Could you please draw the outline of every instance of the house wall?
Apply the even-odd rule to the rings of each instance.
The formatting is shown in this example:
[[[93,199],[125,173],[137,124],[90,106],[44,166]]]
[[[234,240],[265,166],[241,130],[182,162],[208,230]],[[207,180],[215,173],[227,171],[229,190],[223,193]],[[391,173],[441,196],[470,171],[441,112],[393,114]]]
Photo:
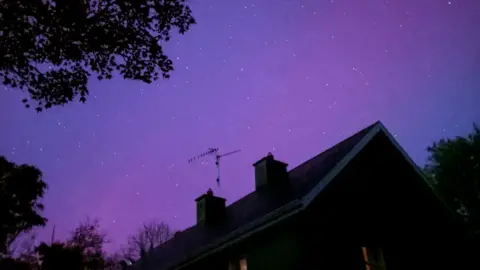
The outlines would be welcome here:
[[[191,269],[204,269],[227,270],[229,261],[246,257],[249,270],[264,269],[365,269],[360,246],[367,245],[379,246],[383,248],[386,266],[388,270],[405,269],[471,269],[462,232],[449,213],[433,194],[429,188],[404,159],[390,144],[385,137],[375,139],[314,201],[306,210],[292,219],[281,223],[234,246],[192,265]]]
[[[237,270],[239,268],[229,268],[230,263],[238,262],[242,258],[246,258],[248,270],[256,270],[273,269],[278,270],[303,269],[297,267],[299,246],[297,224],[297,220],[287,220],[276,225],[268,230],[258,233],[250,237],[243,241],[237,243],[230,247],[187,266],[181,269],[188,270],[208,269],[217,270]]]
[[[305,249],[305,260],[312,264],[329,267],[337,266],[342,269],[366,269],[362,264],[361,246],[366,244],[383,246],[387,269],[427,269],[444,268],[461,269],[461,265],[468,265],[464,250],[465,243],[462,239],[461,229],[457,225],[441,203],[432,194],[431,190],[422,181],[401,155],[394,150],[385,138],[379,137],[369,146],[339,176],[335,181],[324,190],[307,211],[304,218],[304,242],[319,243],[316,248]]]
[[[362,263],[362,258],[361,247],[362,243],[361,234],[358,227],[362,220],[359,216],[361,215],[359,210],[351,207],[353,204],[358,206],[359,202],[355,198],[351,197],[347,200],[341,199],[344,195],[337,192],[319,198],[304,212],[301,218],[302,223],[300,228],[302,233],[301,239],[302,243],[301,245],[302,249],[301,253],[302,269],[346,269],[355,270],[366,269]]]
[[[299,246],[297,232],[293,222],[287,222],[253,238],[245,244],[245,251],[238,254],[245,254],[248,265],[248,270],[279,269],[298,269],[296,265],[298,258],[297,247]]]

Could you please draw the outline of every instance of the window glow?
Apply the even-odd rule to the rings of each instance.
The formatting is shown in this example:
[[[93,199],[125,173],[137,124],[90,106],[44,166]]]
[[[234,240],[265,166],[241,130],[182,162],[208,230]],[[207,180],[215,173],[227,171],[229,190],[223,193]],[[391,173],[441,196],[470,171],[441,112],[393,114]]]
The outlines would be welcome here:
[[[362,247],[362,252],[364,261],[366,264],[366,270],[372,270],[371,267],[368,255],[368,251],[366,247]]]
[[[239,259],[238,258],[231,261],[230,260],[229,266],[229,270],[247,270],[247,261],[245,257],[243,257]]]
[[[241,258],[240,261],[240,270],[247,270],[247,263],[246,258]]]
[[[362,246],[362,252],[363,258],[365,265],[365,270],[384,270],[385,268],[385,263],[383,255],[382,249],[378,247],[370,247]]]

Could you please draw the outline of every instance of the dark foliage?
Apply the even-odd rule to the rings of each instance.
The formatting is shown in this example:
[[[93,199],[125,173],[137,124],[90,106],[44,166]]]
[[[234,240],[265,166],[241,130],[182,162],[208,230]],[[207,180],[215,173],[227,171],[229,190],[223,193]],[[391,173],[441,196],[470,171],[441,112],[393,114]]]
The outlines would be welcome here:
[[[480,129],[474,124],[474,130],[465,137],[459,137],[452,139],[444,139],[428,147],[429,159],[425,169],[427,176],[429,176],[437,191],[445,200],[450,206],[462,215],[476,233],[480,232]]]
[[[17,165],[0,156],[0,219],[1,223],[0,230],[0,256],[7,255],[9,251],[9,247],[20,234],[28,231],[35,227],[45,225],[46,219],[40,214],[44,207],[40,200],[42,198],[47,187],[46,183],[42,179],[42,174],[40,170],[33,166],[27,165]]]
[[[175,231],[170,228],[169,225],[163,222],[159,222],[152,219],[151,221],[144,223],[138,230],[135,234],[129,236],[127,246],[124,252],[124,256],[130,260],[134,261],[139,259],[150,252],[155,248],[166,242],[172,238],[175,233]]]
[[[30,270],[33,268],[32,267],[29,263],[18,259],[10,258],[2,258],[4,259],[0,259],[0,269],[5,270]]]
[[[115,253],[106,257],[105,262],[105,266],[104,270],[123,270],[128,268],[131,264],[131,262],[125,259],[124,256],[119,253]]]
[[[31,98],[23,100],[28,108],[30,99],[37,103],[37,111],[57,105],[63,105],[78,97],[81,102],[85,102],[88,95],[87,83],[90,75],[95,74],[99,80],[110,79],[118,72],[124,79],[138,80],[149,83],[162,77],[168,79],[173,68],[172,62],[165,54],[161,44],[169,40],[173,28],[177,28],[180,34],[185,33],[195,21],[185,0],[1,0],[0,5],[0,76],[6,86],[26,90]]]
[[[81,248],[76,247],[72,247],[67,245],[63,243],[54,243],[50,245],[43,243],[37,248],[38,255],[41,262],[41,270],[59,270],[63,269],[80,270],[85,270],[85,265],[83,256]]]
[[[87,220],[83,222],[74,230],[73,230],[69,239],[63,243],[57,242],[49,245],[45,243],[40,244],[36,249],[40,262],[36,264],[41,265],[39,269],[43,270],[78,269],[112,269],[114,263],[113,259],[107,259],[104,253],[103,246],[105,242],[105,235],[99,231],[99,225],[97,221]]]
[[[104,252],[103,247],[106,242],[106,235],[100,232],[98,220],[94,220],[92,221],[88,219],[81,223],[72,233],[71,238],[66,242],[69,247],[75,248],[80,250],[83,256],[83,260],[84,264],[87,269],[103,269],[105,266],[105,256]]]

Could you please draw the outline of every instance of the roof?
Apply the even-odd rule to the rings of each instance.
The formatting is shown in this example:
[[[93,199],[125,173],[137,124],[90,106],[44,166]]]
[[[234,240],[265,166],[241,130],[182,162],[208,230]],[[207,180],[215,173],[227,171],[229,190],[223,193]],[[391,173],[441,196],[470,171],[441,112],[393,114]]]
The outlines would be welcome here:
[[[258,225],[263,220],[277,218],[291,211],[301,204],[302,199],[311,197],[313,192],[319,192],[318,186],[324,186],[329,180],[329,174],[340,166],[343,161],[351,155],[353,150],[363,143],[366,139],[384,128],[380,122],[376,122],[316,156],[289,171],[290,183],[289,192],[281,196],[271,194],[268,189],[259,189],[243,197],[226,208],[226,221],[212,231],[200,225],[196,225],[176,234],[174,238],[153,250],[148,259],[146,266],[154,266],[154,269],[171,269],[198,257],[208,251],[246,233],[249,229]],[[140,269],[140,261],[133,265],[132,269]],[[324,180],[325,184],[319,185]]]

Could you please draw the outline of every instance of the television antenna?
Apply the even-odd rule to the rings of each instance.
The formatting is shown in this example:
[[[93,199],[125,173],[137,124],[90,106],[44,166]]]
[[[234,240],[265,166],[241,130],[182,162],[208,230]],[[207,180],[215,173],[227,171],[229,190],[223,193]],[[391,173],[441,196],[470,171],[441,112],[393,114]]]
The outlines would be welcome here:
[[[217,179],[216,177],[217,186],[220,187],[220,159],[223,157],[237,153],[241,151],[242,150],[237,150],[222,154],[218,154],[219,148],[209,148],[206,152],[202,153],[201,154],[189,159],[187,163],[191,163],[196,160],[206,156],[214,156],[215,158],[215,162],[217,169]]]
[[[53,227],[51,239],[51,245],[53,245],[55,238],[55,230],[56,226],[54,225]]]

